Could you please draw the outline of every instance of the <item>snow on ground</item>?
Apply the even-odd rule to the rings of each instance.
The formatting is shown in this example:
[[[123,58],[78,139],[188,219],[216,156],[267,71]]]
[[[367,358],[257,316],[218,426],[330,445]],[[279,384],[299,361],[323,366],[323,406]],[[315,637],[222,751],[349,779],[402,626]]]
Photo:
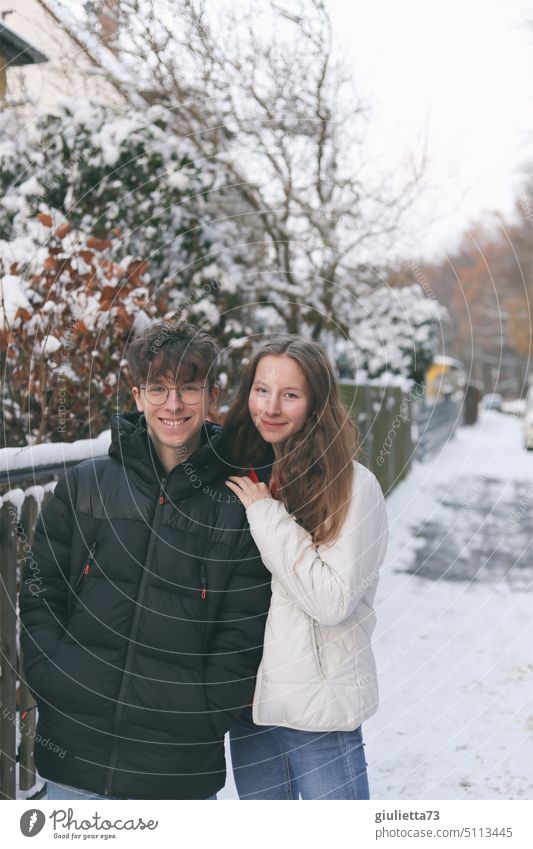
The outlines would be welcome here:
[[[381,709],[364,727],[372,795],[376,798],[481,799],[533,799],[533,568],[532,534],[520,532],[525,523],[531,528],[533,508],[533,454],[522,449],[520,420],[487,410],[475,428],[461,428],[439,454],[422,464],[418,463],[387,500],[391,531],[388,555],[377,597],[378,624],[374,641],[380,677]],[[423,569],[431,557],[441,562],[443,577],[430,579],[404,571],[416,564],[421,547],[426,559],[418,565]],[[464,554],[471,570],[459,565]],[[509,551],[515,555],[509,569]],[[507,570],[498,568],[503,559]]]
[[[461,428],[439,453],[414,467],[406,480],[399,484],[387,501],[390,525],[390,544],[377,595],[377,625],[374,642],[379,674],[381,698],[380,711],[363,726],[372,798],[381,799],[532,799],[533,791],[533,602],[531,533],[522,533],[523,526],[531,527],[533,508],[533,454],[522,449],[520,420],[487,410],[474,428]],[[219,799],[237,798],[231,773]],[[440,563],[442,578],[426,566],[434,559]],[[509,552],[515,553],[514,568],[509,568]],[[465,568],[472,559],[479,569]],[[406,571],[417,567],[419,574]]]

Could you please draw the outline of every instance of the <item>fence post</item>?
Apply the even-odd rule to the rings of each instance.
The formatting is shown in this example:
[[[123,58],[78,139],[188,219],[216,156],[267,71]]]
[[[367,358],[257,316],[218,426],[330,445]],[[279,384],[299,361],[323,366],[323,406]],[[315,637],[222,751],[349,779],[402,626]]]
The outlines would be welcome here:
[[[401,437],[401,430],[403,425],[401,417],[401,393],[397,387],[390,387],[388,396],[385,400],[387,411],[386,422],[388,429],[386,439],[388,438],[390,442],[389,453],[389,461],[387,465],[387,475],[386,486],[383,494],[388,495],[397,483],[399,479],[399,467],[400,455],[398,449],[398,442]]]
[[[36,722],[36,704],[24,678],[22,650],[20,648],[18,661],[19,685],[20,730],[21,734],[19,749],[19,786],[21,790],[28,790],[33,787],[36,781],[36,774],[34,760],[34,745]],[[30,551],[26,552],[31,558],[35,527],[39,511],[39,504],[34,496],[26,496],[23,506],[21,519]],[[23,573],[23,566],[21,566],[20,578],[22,583]],[[26,714],[23,720],[23,710]]]
[[[407,395],[402,395],[402,403],[405,404],[405,419],[401,439],[401,457],[399,469],[398,481],[402,480],[407,476],[409,468],[415,456],[415,447],[413,441],[413,414],[415,402],[410,391]]]
[[[16,799],[16,683],[17,679],[16,660],[16,593],[17,581],[16,577],[17,547],[15,506],[5,501],[0,508],[0,704],[1,709],[0,720],[0,797],[4,799]]]
[[[390,389],[382,386],[372,386],[368,389],[370,404],[369,403],[371,419],[369,419],[370,433],[372,437],[371,446],[372,451],[370,467],[376,476],[385,495],[389,493],[389,481],[394,479],[393,457],[391,453],[392,439],[388,445],[387,440],[390,434],[392,419],[389,403],[391,396]]]

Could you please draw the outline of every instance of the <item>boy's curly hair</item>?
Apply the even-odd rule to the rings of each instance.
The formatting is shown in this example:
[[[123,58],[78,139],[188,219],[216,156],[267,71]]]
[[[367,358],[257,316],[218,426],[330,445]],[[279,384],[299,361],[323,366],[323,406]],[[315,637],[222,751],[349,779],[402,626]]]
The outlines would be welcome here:
[[[129,344],[126,356],[134,386],[139,386],[170,374],[176,382],[183,383],[207,379],[209,390],[215,385],[219,350],[217,343],[209,334],[184,321],[160,321],[147,328],[143,335],[137,338]]]

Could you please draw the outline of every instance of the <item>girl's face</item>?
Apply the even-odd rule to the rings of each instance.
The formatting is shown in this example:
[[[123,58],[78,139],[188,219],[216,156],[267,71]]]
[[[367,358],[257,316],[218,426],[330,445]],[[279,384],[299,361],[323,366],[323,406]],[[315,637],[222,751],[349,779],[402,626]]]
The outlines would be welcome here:
[[[274,444],[283,442],[291,435],[300,431],[310,415],[311,397],[310,390],[305,376],[296,361],[286,354],[263,356],[257,366],[249,398],[249,408],[252,420],[265,441]]]

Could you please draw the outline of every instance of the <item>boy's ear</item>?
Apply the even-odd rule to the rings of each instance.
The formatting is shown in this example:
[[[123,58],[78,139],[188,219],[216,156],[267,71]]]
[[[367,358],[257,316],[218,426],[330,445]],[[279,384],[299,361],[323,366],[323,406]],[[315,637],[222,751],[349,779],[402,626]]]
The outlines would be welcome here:
[[[142,405],[140,393],[138,387],[134,386],[133,388],[132,386],[132,393],[137,406],[137,408],[140,412],[144,412]]]
[[[210,406],[214,405],[217,402],[220,391],[220,386],[217,384],[215,384],[210,392],[210,396],[209,403]]]

